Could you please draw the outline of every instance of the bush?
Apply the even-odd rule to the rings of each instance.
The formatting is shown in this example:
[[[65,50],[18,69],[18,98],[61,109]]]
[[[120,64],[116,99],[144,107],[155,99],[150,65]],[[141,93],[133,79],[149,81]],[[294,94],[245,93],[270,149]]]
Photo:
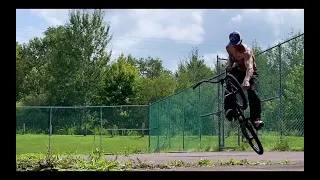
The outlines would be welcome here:
[[[283,137],[284,138],[280,138],[279,140],[275,145],[272,150],[277,151],[288,151],[290,149],[288,140],[287,139]]]
[[[137,131],[129,130],[128,132],[128,136],[139,136],[139,133]]]

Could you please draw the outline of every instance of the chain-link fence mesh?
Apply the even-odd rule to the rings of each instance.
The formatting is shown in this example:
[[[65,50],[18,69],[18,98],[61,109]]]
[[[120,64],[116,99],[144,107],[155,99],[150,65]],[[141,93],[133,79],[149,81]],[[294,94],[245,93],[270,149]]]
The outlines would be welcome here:
[[[130,142],[138,141],[143,148],[148,148],[149,144],[148,133],[149,106],[114,106],[110,107],[104,106],[102,107],[16,107],[16,114],[17,154],[32,153],[47,153],[48,151],[61,153],[74,154],[89,153],[97,148],[102,151],[112,152],[116,153],[119,149],[119,144],[122,151],[130,148]],[[117,142],[117,146],[113,146],[113,142]],[[113,137],[120,137],[119,139]]]
[[[179,150],[185,151],[200,150],[210,151],[220,149],[233,148],[247,150],[251,150],[246,143],[241,143],[243,139],[238,124],[234,122],[228,122],[225,118],[223,108],[223,101],[224,97],[223,90],[220,84],[202,84],[197,89],[188,88],[166,98],[152,104],[150,108],[151,114],[150,118],[151,136],[151,147],[158,150],[168,149],[172,151]],[[258,69],[259,81],[259,95],[261,100],[262,110],[261,118],[265,123],[264,128],[259,131],[260,138],[266,150],[304,150],[304,144],[304,61],[304,36],[302,34],[265,51],[256,53],[255,61]],[[245,116],[249,116],[249,108],[245,112]],[[218,73],[222,71],[218,68]],[[169,131],[172,136],[168,136]],[[221,67],[218,63],[217,67]],[[176,137],[173,142],[173,137]],[[219,63],[219,57],[217,59]]]
[[[17,108],[16,113],[16,133],[17,143],[18,143],[18,139],[23,137],[23,139],[27,139],[28,143],[23,142],[23,146],[20,146],[17,144],[16,149],[17,152],[43,153],[47,152],[47,147],[49,147],[49,141],[50,113],[50,109],[46,108],[29,108],[28,107],[21,109],[22,108]],[[27,137],[25,138],[25,134],[45,134],[40,137]]]

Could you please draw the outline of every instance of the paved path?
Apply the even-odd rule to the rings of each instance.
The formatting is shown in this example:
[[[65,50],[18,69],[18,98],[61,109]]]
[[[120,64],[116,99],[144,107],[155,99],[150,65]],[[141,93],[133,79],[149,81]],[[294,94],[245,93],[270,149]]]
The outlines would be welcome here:
[[[219,159],[225,161],[232,159],[239,160],[247,159],[249,161],[257,161],[261,162],[272,161],[284,161],[288,160],[295,163],[294,165],[267,165],[245,166],[209,167],[191,168],[182,168],[168,169],[165,171],[188,171],[192,170],[211,171],[225,171],[223,170],[232,171],[281,171],[304,171],[304,152],[266,152],[262,155],[259,155],[254,152],[199,152],[195,153],[194,152],[190,153],[164,153],[144,154],[130,155],[130,157],[122,156],[118,156],[118,161],[124,162],[130,159],[136,160],[138,158],[142,161],[146,160],[147,162],[158,163],[166,163],[170,162],[174,160],[181,160],[185,162],[195,162],[200,159],[206,159],[216,161]],[[114,160],[115,156],[106,156],[106,158]]]
[[[264,165],[244,166],[223,166],[209,167],[205,167],[187,168],[179,168],[169,169],[153,170],[150,171],[304,171],[304,164],[298,164],[294,165]],[[141,171],[146,171],[144,170],[138,170]]]

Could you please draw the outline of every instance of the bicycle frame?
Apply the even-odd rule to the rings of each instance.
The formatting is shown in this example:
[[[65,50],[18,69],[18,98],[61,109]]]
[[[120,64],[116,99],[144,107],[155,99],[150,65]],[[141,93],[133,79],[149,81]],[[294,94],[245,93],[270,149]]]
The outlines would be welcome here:
[[[193,86],[193,90],[194,89],[203,83],[213,83],[213,84],[217,83],[221,83],[222,86],[224,91],[228,93],[223,97],[231,96],[230,95],[234,94],[234,91],[230,92],[226,87],[225,80],[227,74],[228,74],[227,70],[224,71],[224,72],[211,78],[207,79],[205,79],[199,82]],[[243,120],[247,120],[247,119],[244,115],[242,111],[238,106],[236,109],[236,115],[237,117],[235,118],[239,120],[239,123],[243,123]],[[225,77],[220,79],[221,80],[216,81],[212,81],[216,78],[224,74],[225,74]],[[235,88],[233,84],[232,86]],[[240,117],[242,118],[239,118]]]

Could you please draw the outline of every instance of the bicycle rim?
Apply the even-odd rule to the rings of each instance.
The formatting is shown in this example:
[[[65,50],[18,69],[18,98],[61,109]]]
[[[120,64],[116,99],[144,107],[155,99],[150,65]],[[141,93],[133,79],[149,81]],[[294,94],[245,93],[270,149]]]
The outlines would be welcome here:
[[[251,123],[249,122],[244,122],[241,126],[240,124],[242,132],[246,139],[248,143],[251,147],[257,154],[262,155],[264,152],[263,146],[262,146],[261,142],[258,137],[255,130],[253,128]]]
[[[240,109],[245,110],[247,107],[248,106],[246,96],[245,98],[244,90],[243,92],[242,87],[234,76],[230,74],[229,73],[226,77],[225,81],[228,88],[228,85],[231,89],[233,85],[235,89],[236,87],[236,93],[233,94],[236,96],[236,103],[239,108],[240,106]],[[241,102],[238,101],[240,100]]]

